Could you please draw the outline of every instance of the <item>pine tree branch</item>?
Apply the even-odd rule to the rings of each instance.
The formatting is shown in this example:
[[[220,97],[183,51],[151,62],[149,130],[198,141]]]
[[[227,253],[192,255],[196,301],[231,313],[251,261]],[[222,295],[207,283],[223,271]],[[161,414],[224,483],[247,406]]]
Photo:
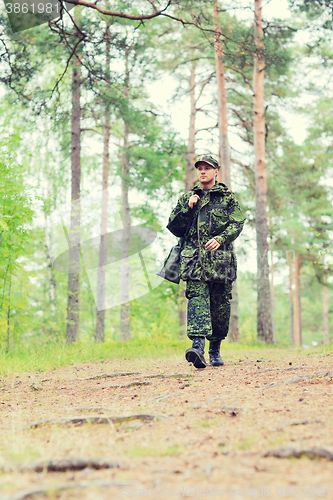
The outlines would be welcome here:
[[[241,120],[241,124],[246,131],[246,134],[247,138],[243,140],[251,144],[253,144],[253,141],[250,136],[250,132],[252,129],[252,124],[247,121],[249,120],[244,119],[239,112],[239,111],[234,108],[231,108],[231,111]]]
[[[248,179],[250,184],[253,191],[254,193],[255,191],[255,185],[251,176],[251,172],[254,176],[254,172],[252,168],[248,165],[246,165],[241,162],[240,161],[233,158],[231,158],[231,162],[232,162],[241,166]]]
[[[197,23],[198,22],[189,21],[185,21],[185,20],[169,14],[163,13],[162,15],[180,23],[184,26],[191,25],[196,27],[202,31],[202,32],[206,32],[213,33],[215,36],[216,31],[213,29],[208,28],[204,28]],[[220,36],[221,34],[225,40],[226,39],[230,41],[234,41],[231,38],[224,34],[225,33],[220,32]]]
[[[215,72],[213,72],[202,82],[198,97],[195,100],[195,106],[202,95],[202,93],[206,85],[210,82],[212,78],[215,74]]]
[[[198,129],[195,130],[195,135],[200,132],[205,131],[211,131],[217,128],[218,128],[218,123],[215,124],[215,125],[208,127],[206,127]]]
[[[96,10],[102,14],[114,17],[117,17],[132,20],[146,20],[154,18],[163,14],[170,5],[172,0],[168,0],[166,7],[160,10],[158,10],[152,1],[148,0],[151,5],[153,6],[154,10],[153,14],[148,14],[134,15],[119,11],[114,11],[102,8],[95,4],[86,0],[68,0],[67,4],[68,3],[73,4],[79,6],[83,6],[91,8]]]
[[[11,55],[5,42],[1,35],[0,40],[0,41],[3,45],[7,56],[7,62],[11,72],[8,78],[1,78],[1,79],[5,84],[8,83],[9,88],[14,91],[17,95],[22,97],[27,100],[30,101],[32,100],[31,95],[27,95],[15,89],[12,85],[12,76],[14,72],[11,62]]]
[[[247,131],[252,129],[252,124],[250,124],[247,120],[243,118],[239,111],[234,108],[231,108],[231,111],[235,113],[237,117],[241,120],[242,124],[242,125]]]
[[[154,4],[152,0],[147,0],[152,6],[155,12],[158,12],[158,10]]]
[[[233,71],[240,74],[243,78],[244,82],[248,85],[251,90],[252,92],[253,90],[253,88],[250,82],[247,78],[245,74],[240,70],[235,68],[236,67],[225,65],[225,68],[231,69]]]
[[[81,128],[80,130],[81,132],[86,131],[90,131],[103,136],[103,132],[97,130],[93,128]]]

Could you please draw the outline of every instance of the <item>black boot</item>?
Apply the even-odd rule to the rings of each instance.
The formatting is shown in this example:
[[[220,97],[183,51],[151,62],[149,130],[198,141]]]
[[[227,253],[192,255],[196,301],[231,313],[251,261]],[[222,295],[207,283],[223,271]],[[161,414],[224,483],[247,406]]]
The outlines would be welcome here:
[[[195,337],[193,340],[192,347],[186,350],[185,357],[187,361],[193,363],[194,367],[197,368],[205,368],[207,365],[204,357],[204,353],[205,337]]]
[[[217,341],[212,341],[210,342],[209,351],[210,364],[213,366],[221,366],[225,365],[220,355],[220,350],[221,340]]]

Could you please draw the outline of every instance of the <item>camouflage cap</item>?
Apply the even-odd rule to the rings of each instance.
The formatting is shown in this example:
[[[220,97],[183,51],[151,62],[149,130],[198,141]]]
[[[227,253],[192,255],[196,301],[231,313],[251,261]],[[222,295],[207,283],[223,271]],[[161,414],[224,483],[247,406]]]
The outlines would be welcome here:
[[[198,157],[195,163],[195,168],[197,168],[199,163],[202,162],[206,163],[211,166],[215,169],[220,169],[220,167],[216,159],[215,159],[210,155],[202,155]]]

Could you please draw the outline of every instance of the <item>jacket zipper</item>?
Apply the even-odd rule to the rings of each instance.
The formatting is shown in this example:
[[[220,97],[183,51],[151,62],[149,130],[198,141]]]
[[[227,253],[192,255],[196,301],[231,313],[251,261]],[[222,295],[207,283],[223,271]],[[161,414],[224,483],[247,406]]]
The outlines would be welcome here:
[[[197,220],[197,232],[199,248],[199,258],[201,266],[202,268],[202,259],[200,243],[199,225],[200,217],[200,208],[198,209]]]

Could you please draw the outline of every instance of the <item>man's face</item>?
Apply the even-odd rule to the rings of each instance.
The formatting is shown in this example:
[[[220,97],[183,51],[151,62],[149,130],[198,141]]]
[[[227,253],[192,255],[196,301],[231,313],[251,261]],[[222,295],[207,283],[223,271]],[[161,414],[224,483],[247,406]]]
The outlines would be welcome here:
[[[198,165],[197,169],[198,173],[198,178],[201,184],[208,184],[212,182],[215,178],[218,172],[218,169],[215,169],[211,166],[204,162],[200,162]]]

